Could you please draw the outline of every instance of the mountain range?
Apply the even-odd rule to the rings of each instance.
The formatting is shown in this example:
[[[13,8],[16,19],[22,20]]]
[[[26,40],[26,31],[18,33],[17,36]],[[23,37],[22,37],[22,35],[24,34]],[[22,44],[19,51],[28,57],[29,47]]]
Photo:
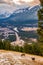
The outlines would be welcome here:
[[[1,11],[0,15],[0,19],[3,18],[1,19],[5,18],[7,18],[11,19],[9,18],[13,19],[14,17],[14,20],[20,20],[33,19],[37,19],[37,12],[40,7],[39,5],[35,5],[37,6],[23,8],[15,10],[16,11],[10,12],[9,10],[5,9],[5,11],[1,10],[0,13]]]
[[[0,15],[0,25],[3,25],[1,23],[5,23],[4,25],[11,24],[11,25],[18,25],[18,24],[21,25],[21,24],[28,24],[27,22],[29,22],[30,20],[38,20],[38,17],[37,17],[37,12],[39,10],[40,7],[40,5],[37,5],[32,7],[20,8],[20,9],[17,9],[12,12],[12,13],[10,13],[6,11],[4,12],[4,14]],[[6,24],[6,23],[8,23]],[[3,12],[2,12],[3,13]],[[1,13],[0,13],[1,14]],[[31,23],[32,23],[32,22]],[[34,23],[34,22],[33,23]]]

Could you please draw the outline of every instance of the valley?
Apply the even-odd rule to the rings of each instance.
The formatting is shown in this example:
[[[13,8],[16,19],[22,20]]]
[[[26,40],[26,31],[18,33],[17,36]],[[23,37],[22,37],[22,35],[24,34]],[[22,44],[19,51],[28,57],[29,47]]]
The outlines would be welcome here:
[[[32,0],[0,0],[0,65],[43,65],[43,0],[36,0],[38,1]]]
[[[28,40],[33,38],[34,39],[35,38],[35,39],[38,38],[38,36],[36,30],[37,30],[37,26],[38,26],[38,17],[37,17],[37,12],[40,7],[39,5],[33,6],[33,7],[25,7],[25,8],[19,8],[19,9],[16,9],[15,10],[13,9],[13,11],[10,12],[10,9],[9,8],[10,6],[7,6],[6,4],[5,5],[3,4],[2,6],[2,9],[3,9],[3,5],[4,5],[5,8],[4,9],[4,12],[2,13],[2,11],[1,12],[2,14],[0,14],[0,16],[1,18],[0,18],[0,39],[7,39],[10,40],[12,42],[12,41],[16,41],[16,35],[15,35],[15,30],[14,29],[17,28],[18,32],[16,31],[21,40],[22,39],[24,41],[24,40]],[[5,10],[6,6],[8,7],[8,10],[7,11]],[[19,15],[21,15],[19,16]],[[4,17],[4,16],[6,16]],[[5,6],[6,5],[6,6]],[[8,11],[9,11],[9,12]],[[25,29],[24,29],[25,28]],[[28,30],[27,30],[28,29]]]

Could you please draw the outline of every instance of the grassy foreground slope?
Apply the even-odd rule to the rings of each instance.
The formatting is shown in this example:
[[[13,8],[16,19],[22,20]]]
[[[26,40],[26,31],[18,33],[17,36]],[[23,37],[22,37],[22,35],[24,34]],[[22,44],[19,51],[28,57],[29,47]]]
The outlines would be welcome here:
[[[26,56],[21,56],[22,53],[11,51],[0,50],[0,65],[43,65],[43,57],[34,55],[26,54],[24,55]],[[36,58],[35,59],[35,61],[32,60],[32,57]]]

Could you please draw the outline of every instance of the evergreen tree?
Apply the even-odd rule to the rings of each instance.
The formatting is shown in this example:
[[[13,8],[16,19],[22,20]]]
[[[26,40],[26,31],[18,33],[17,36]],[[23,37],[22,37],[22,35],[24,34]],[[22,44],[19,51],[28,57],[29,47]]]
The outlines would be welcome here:
[[[42,8],[43,6],[43,0],[40,0],[41,4]]]
[[[0,42],[0,49],[3,49],[3,43],[1,39]]]
[[[42,54],[40,46],[37,44],[33,44],[33,49],[32,47],[33,53],[33,54],[37,55],[41,55],[42,57]]]
[[[5,40],[3,42],[3,49],[8,50],[10,50],[11,45],[10,42],[11,41]]]
[[[19,46],[17,44],[15,47],[15,51],[18,51],[19,53]]]
[[[38,25],[38,29],[39,39],[42,43],[43,41],[43,0],[40,0],[41,6],[40,10],[38,12],[38,21],[39,19]]]
[[[24,47],[23,49],[25,53],[32,53],[32,46],[27,43],[26,44],[25,42]]]

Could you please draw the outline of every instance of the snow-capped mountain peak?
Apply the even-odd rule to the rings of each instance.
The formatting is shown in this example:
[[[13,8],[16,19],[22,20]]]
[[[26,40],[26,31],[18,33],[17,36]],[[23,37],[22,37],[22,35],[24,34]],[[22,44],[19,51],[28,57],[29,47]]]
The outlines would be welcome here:
[[[28,7],[21,9],[16,10],[15,13],[22,13],[28,11],[33,11],[34,10],[35,11],[39,9],[41,7],[38,5],[36,6]]]
[[[37,12],[40,7],[39,5],[35,6],[29,7],[17,9],[16,10],[11,12],[10,10],[6,9],[4,11],[2,10],[1,9],[0,18],[7,18],[11,17],[11,20],[13,16],[14,20],[16,19],[17,21],[19,19],[20,21],[23,17],[23,21],[25,18],[25,20],[29,19],[37,19]],[[34,17],[35,18],[33,18],[33,17]]]

